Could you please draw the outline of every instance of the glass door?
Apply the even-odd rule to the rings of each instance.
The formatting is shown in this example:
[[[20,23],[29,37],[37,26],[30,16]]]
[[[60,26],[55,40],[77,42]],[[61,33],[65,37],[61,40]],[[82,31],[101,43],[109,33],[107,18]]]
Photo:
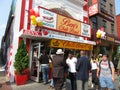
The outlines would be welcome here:
[[[40,70],[40,64],[38,59],[40,55],[41,47],[41,43],[33,43],[31,46],[31,48],[30,53],[31,51],[30,58],[30,76],[31,80],[38,82],[39,82],[39,78],[41,78],[39,76],[41,75],[39,75],[41,71],[40,72],[41,68]]]

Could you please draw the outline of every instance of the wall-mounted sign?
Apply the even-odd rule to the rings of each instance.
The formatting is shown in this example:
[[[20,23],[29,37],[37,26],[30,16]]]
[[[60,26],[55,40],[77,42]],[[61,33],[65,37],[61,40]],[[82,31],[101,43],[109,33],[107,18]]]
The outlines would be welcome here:
[[[61,15],[58,15],[57,24],[57,31],[59,31],[72,34],[76,35],[80,35],[81,27],[80,29],[81,25],[80,23],[82,22],[80,22],[75,20]]]
[[[94,4],[98,2],[98,0],[92,0],[92,4]]]
[[[54,39],[52,39],[50,43],[50,47],[64,48],[72,49],[85,50],[92,50],[93,49],[93,45],[86,44],[74,42],[66,41]]]
[[[52,12],[45,9],[40,8],[40,11],[39,12],[41,17],[43,17],[43,26],[54,29],[56,29],[56,24],[57,14]]]
[[[98,13],[98,3],[95,4],[89,7],[89,16],[90,16],[94,15]]]
[[[41,37],[42,34],[40,32],[31,30],[23,30],[23,34],[33,36],[37,37]]]
[[[115,40],[115,43],[120,44],[120,40]]]
[[[81,36],[90,37],[91,37],[91,34],[90,25],[83,23],[81,23]]]
[[[113,42],[116,40],[112,37],[108,36],[106,36],[106,40]]]

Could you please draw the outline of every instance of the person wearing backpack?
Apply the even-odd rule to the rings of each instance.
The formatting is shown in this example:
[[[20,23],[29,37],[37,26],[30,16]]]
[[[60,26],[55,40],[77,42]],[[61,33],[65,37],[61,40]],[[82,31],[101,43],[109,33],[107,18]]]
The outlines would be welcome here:
[[[114,89],[114,79],[115,81],[114,74],[114,66],[112,62],[108,59],[108,54],[104,53],[102,57],[102,59],[99,63],[99,65],[97,71],[97,77],[99,77],[100,84],[101,88],[101,90],[110,90]]]

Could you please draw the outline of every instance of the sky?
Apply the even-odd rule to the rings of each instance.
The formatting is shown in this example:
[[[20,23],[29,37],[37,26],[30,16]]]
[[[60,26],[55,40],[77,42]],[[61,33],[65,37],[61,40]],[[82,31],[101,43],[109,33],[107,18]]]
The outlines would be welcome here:
[[[1,45],[1,40],[4,34],[7,22],[9,13],[10,12],[10,8],[11,6],[12,0],[0,0],[0,45]],[[1,47],[1,46],[0,46],[0,47]]]
[[[7,22],[9,13],[10,12],[10,8],[11,6],[12,0],[0,0],[0,45],[1,45],[1,40],[4,34]],[[115,0],[115,1],[116,15],[120,14],[120,0]],[[1,46],[0,46],[0,47],[1,47]]]

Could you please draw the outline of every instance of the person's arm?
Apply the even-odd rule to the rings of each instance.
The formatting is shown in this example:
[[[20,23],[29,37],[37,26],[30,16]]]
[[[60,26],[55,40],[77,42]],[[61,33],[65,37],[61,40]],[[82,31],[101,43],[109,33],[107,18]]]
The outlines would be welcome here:
[[[114,67],[111,68],[112,72],[112,79],[113,83],[115,79],[114,77],[114,73],[115,71]]]
[[[112,77],[111,76],[113,83],[115,80],[114,76],[115,68],[114,70],[114,65],[110,60],[110,64]]]
[[[80,66],[80,60],[78,58],[76,65],[76,70],[78,73]]]
[[[98,66],[97,71],[96,75],[97,74],[96,76],[99,77],[100,72],[100,68]]]

